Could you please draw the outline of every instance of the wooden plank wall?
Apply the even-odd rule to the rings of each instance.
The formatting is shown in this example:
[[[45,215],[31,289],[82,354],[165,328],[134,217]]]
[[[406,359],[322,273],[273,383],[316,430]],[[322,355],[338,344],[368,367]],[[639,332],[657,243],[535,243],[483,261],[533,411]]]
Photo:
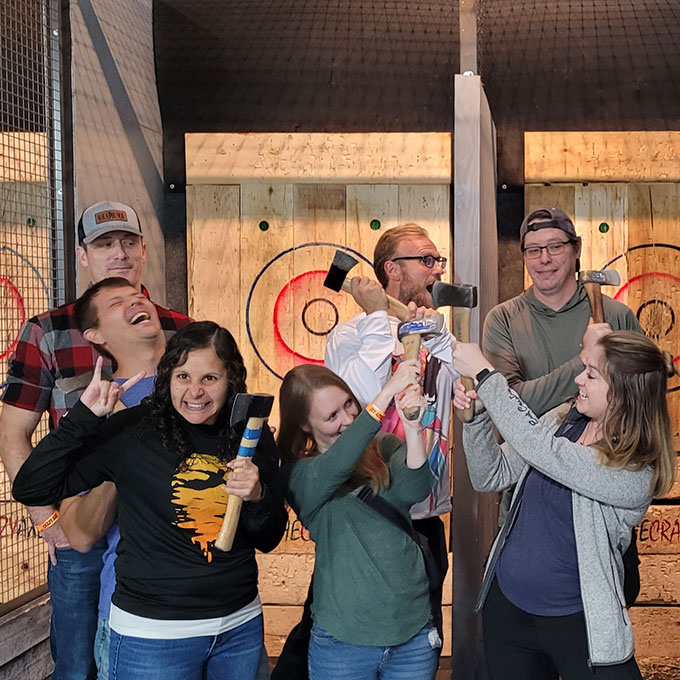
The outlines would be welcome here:
[[[620,273],[621,285],[604,291],[628,305],[637,315],[646,334],[680,361],[680,224],[680,177],[677,160],[680,149],[680,133],[528,133],[525,137],[525,168],[528,182],[546,182],[526,185],[525,212],[547,205],[558,205],[571,216],[582,241],[581,269],[614,268]],[[637,529],[641,563],[641,592],[637,605],[630,611],[636,633],[636,655],[643,657],[680,657],[680,468],[679,477],[663,504],[653,505]],[[669,380],[668,401],[676,450],[680,450],[680,377]]]
[[[50,216],[46,165],[46,136],[38,133],[0,133],[0,302],[0,383],[6,379],[8,360],[14,348],[19,330],[26,319],[49,308],[51,271]],[[47,573],[47,546],[36,532],[24,507],[13,501],[9,479],[0,461],[0,606],[6,612],[16,600],[46,583]],[[50,676],[53,667],[48,642],[50,610],[49,596],[44,596],[0,618],[0,680],[35,680]],[[44,422],[40,431],[46,431]]]
[[[187,213],[189,312],[196,319],[213,319],[229,328],[239,344],[248,372],[248,390],[278,395],[281,379],[292,366],[310,361],[322,363],[327,336],[334,326],[351,318],[360,311],[350,296],[325,289],[322,284],[336,248],[344,248],[360,260],[355,274],[374,276],[370,262],[375,244],[384,230],[399,223],[414,221],[426,228],[444,256],[451,256],[449,210],[451,159],[449,134],[427,135],[219,135],[187,135]],[[264,605],[266,642],[269,655],[277,656],[290,629],[299,619],[313,567],[313,544],[291,511],[286,535],[280,546],[270,555],[258,555],[261,597]],[[448,627],[446,654],[450,654],[451,587],[446,588],[445,615]],[[279,419],[277,402],[269,423],[276,427]]]

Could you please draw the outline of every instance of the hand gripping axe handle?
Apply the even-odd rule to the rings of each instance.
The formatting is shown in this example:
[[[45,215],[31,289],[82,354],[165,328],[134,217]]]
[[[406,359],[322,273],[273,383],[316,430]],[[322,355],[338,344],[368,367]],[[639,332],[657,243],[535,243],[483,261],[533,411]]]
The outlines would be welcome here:
[[[233,400],[230,424],[234,425],[247,419],[247,424],[242,436],[236,459],[245,459],[252,458],[260,438],[264,422],[271,412],[274,396],[266,394],[252,394],[238,393]],[[239,519],[242,505],[242,498],[234,495],[228,495],[227,506],[222,526],[215,543],[215,547],[225,552],[231,550]]]
[[[419,359],[421,342],[423,339],[427,339],[441,332],[445,324],[445,317],[441,314],[416,320],[405,321],[399,324],[397,331],[398,339],[403,343],[405,359]],[[421,409],[417,407],[411,407],[404,410],[404,415],[407,420],[416,420]]]
[[[335,254],[334,258],[323,284],[326,287],[337,292],[341,290],[347,293],[351,294],[351,281],[348,277],[349,272],[359,261],[348,253],[338,249]],[[396,317],[403,321],[410,318],[410,313],[406,305],[391,296],[387,295],[388,303],[390,309]]]

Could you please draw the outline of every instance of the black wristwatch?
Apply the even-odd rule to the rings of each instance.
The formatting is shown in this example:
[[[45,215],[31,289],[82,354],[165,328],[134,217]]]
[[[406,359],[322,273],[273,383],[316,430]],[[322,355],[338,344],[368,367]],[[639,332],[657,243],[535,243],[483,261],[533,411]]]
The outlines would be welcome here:
[[[492,372],[490,368],[485,368],[476,374],[475,379],[477,384],[478,384]]]

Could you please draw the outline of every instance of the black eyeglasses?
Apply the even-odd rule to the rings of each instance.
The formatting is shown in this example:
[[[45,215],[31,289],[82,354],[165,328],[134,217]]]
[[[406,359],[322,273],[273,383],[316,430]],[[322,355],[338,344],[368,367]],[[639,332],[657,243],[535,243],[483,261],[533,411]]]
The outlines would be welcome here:
[[[392,261],[407,260],[417,260],[421,262],[424,266],[430,269],[434,267],[435,263],[439,263],[442,269],[445,269],[447,262],[447,258],[440,256],[436,257],[431,255],[424,255],[422,256],[407,256],[392,258]]]
[[[562,254],[566,246],[572,243],[572,241],[568,241],[564,242],[556,242],[548,244],[544,246],[531,246],[522,248],[522,252],[527,259],[537,259],[541,257],[543,250],[546,250],[550,256],[556,256]]]

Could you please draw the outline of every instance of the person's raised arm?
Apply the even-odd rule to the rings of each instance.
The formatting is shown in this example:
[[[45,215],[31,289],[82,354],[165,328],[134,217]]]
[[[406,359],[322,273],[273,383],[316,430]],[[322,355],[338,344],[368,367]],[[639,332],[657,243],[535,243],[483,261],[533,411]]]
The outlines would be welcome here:
[[[121,459],[121,451],[113,451],[113,457],[105,458],[110,440],[116,436],[113,429],[101,440],[93,433],[102,423],[102,418],[112,412],[118,400],[124,392],[138,382],[145,374],[141,372],[121,385],[101,379],[102,357],[97,360],[92,380],[73,409],[61,419],[59,427],[52,431],[39,442],[17,473],[13,485],[13,494],[18,501],[28,505],[37,505],[51,503],[95,487],[104,481],[111,481],[114,467]]]
[[[306,514],[313,512],[326,502],[351,475],[356,464],[363,454],[367,445],[380,428],[380,422],[364,410],[353,422],[323,454],[298,461],[290,467],[289,488],[289,499],[296,510]],[[420,360],[410,360],[401,362],[387,383],[372,401],[373,406],[380,411],[385,411],[396,394],[404,391],[411,385],[417,384],[420,373]]]
[[[366,317],[338,325],[329,335],[324,357],[324,364],[347,383],[363,407],[370,401],[386,383],[391,375],[392,357],[395,346],[395,341],[391,331],[386,294],[379,283],[365,277],[353,277],[352,282],[352,293],[356,302],[366,313]]]

